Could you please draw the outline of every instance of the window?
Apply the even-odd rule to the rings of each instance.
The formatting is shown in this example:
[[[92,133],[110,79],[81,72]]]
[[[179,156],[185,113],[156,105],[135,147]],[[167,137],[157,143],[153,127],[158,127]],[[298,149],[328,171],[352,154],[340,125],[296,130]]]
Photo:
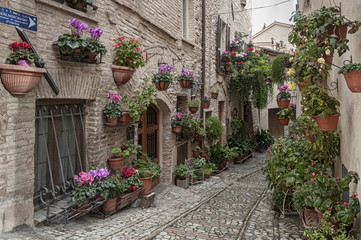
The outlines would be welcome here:
[[[220,70],[221,64],[221,55],[224,50],[229,50],[230,48],[230,27],[224,22],[223,21],[219,15],[218,17],[217,25],[216,40],[216,70],[218,73],[222,71]]]
[[[44,104],[36,106],[36,138],[34,155],[34,170],[35,174],[34,189],[34,204],[36,208],[40,208],[41,201],[45,201],[58,195],[62,195],[74,186],[73,176],[86,169],[85,158],[86,160],[84,127],[83,114],[84,116],[83,104],[65,104],[47,105]],[[45,196],[40,193],[47,193]]]
[[[182,18],[183,26],[182,33],[183,31],[183,39],[186,40],[193,42],[194,40],[194,15],[193,0],[183,0],[183,14]]]

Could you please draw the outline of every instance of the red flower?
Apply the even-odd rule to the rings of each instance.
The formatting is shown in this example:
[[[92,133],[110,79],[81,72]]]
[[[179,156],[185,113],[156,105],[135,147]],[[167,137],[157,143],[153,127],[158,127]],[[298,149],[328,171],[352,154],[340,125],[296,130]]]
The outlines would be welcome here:
[[[238,54],[236,52],[232,52],[231,55],[232,56],[236,56]]]
[[[349,203],[346,202],[342,203],[346,206],[349,206]]]
[[[253,51],[253,47],[248,47],[248,51]]]

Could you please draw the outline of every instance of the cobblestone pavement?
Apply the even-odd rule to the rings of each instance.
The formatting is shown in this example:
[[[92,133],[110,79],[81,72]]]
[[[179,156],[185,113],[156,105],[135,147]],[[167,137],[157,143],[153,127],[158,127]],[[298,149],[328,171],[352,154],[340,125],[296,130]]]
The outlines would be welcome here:
[[[91,239],[98,240],[105,239],[109,240],[134,239],[240,239],[244,240],[263,239],[302,239],[302,228],[298,217],[292,217],[280,218],[278,213],[272,210],[272,206],[270,193],[267,189],[267,184],[260,170],[266,154],[253,153],[253,157],[238,165],[230,166],[228,170],[210,178],[201,184],[191,186],[188,190],[169,184],[159,184],[154,191],[157,193],[154,206],[148,209],[134,208],[130,207],[104,220],[89,216],[85,216],[67,225],[57,225],[43,226],[32,228],[20,228],[11,233],[0,235],[0,239],[12,240],[43,239]]]

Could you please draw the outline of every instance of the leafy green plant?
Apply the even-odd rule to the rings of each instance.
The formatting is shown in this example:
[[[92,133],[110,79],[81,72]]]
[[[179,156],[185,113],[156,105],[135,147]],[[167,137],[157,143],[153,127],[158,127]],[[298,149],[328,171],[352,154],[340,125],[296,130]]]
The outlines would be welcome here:
[[[137,154],[141,149],[141,146],[139,145],[135,146],[135,144],[134,144],[129,141],[127,141],[125,145],[121,148],[116,147],[112,149],[112,153],[114,158],[122,157],[126,159],[133,155]]]
[[[159,82],[172,82],[173,80],[173,76],[171,73],[174,68],[174,66],[160,64],[158,68],[158,73],[154,74],[152,78],[152,80],[154,83]]]
[[[339,71],[338,73],[341,74],[341,73],[345,73],[358,70],[361,70],[361,63],[350,63],[352,64],[347,64],[342,67]]]
[[[283,84],[285,82],[286,78],[286,68],[290,67],[289,56],[285,54],[280,54],[282,55],[279,55],[273,59],[271,67],[271,71],[270,76],[273,83]]]
[[[199,107],[200,101],[199,99],[191,99],[193,100],[188,101],[188,106],[191,107]]]
[[[236,116],[231,120],[230,124],[232,131],[232,136],[240,140],[245,139],[247,134],[248,129],[248,125],[245,121],[240,118]]]
[[[86,47],[85,45],[85,50],[91,53],[100,53],[101,55],[105,55],[107,51],[105,46],[100,41],[96,39],[86,38],[85,41]]]
[[[65,0],[66,3],[70,6],[72,6],[72,4],[77,2],[81,2],[87,5],[91,5],[93,2],[93,0]]]
[[[210,154],[211,162],[215,163],[219,163],[226,162],[228,160],[227,155],[227,151],[225,147],[221,147],[223,146],[219,143],[216,144],[210,148]]]
[[[144,66],[146,62],[143,55],[144,50],[140,48],[142,47],[142,45],[139,40],[134,39],[136,38],[131,38],[127,39],[123,36],[116,38],[115,41],[114,51],[115,53],[115,57],[113,61],[113,64],[130,68],[135,69],[139,68]]]
[[[148,155],[147,154],[143,152],[139,152],[140,154],[141,155],[137,158],[133,160],[133,165],[138,171],[141,178],[149,177],[152,178],[156,178],[160,177],[161,173],[161,168],[159,164],[152,162]]]
[[[186,179],[184,178],[188,175],[190,175],[194,172],[189,168],[189,166],[185,164],[179,164],[179,165],[175,167],[175,172],[174,170],[173,175],[175,175],[181,177],[182,179]]]
[[[11,64],[15,64],[17,61],[22,60],[27,60],[33,63],[37,61],[38,59],[38,57],[28,49],[20,49],[17,51],[12,53],[7,57],[6,62],[6,63]]]
[[[59,47],[61,53],[65,55],[70,55],[74,54],[76,49],[85,49],[87,45],[85,41],[85,40],[78,36],[74,35],[67,34],[63,34],[58,37],[58,40],[53,44]],[[80,52],[81,56],[79,57],[85,57],[85,51],[82,51]]]
[[[206,121],[206,137],[210,140],[212,141],[217,139],[218,138],[222,135],[223,129],[222,122],[218,119],[214,117],[208,117]]]
[[[117,103],[111,102],[113,103],[109,103],[106,105],[105,106],[103,110],[103,114],[107,117],[112,118],[120,117],[122,114],[122,110],[121,106]]]
[[[218,87],[214,87],[211,89],[211,93],[219,93],[220,92],[220,88]]]
[[[283,119],[288,118],[290,119],[294,117],[295,113],[295,111],[293,107],[290,106],[286,108],[283,108],[278,112],[276,114],[279,118]]]
[[[254,136],[254,137],[256,141],[258,146],[262,146],[267,147],[274,143],[274,137],[270,134],[269,130],[265,130],[261,129],[260,131],[258,128]]]

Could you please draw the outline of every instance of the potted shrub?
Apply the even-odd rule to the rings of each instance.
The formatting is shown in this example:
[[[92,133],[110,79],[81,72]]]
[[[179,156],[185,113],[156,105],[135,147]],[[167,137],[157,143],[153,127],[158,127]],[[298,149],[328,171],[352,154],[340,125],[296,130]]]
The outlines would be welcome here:
[[[142,45],[139,40],[133,38],[127,39],[122,35],[115,40],[115,45],[114,49],[115,55],[113,62],[112,68],[114,81],[118,85],[127,83],[132,77],[136,69],[144,66],[146,61],[142,54],[145,51],[141,49]]]
[[[147,109],[151,103],[156,105],[157,90],[152,84],[148,84],[149,79],[143,79],[145,83],[142,87],[142,91],[137,90],[132,98],[130,98],[126,96],[123,97],[122,102],[126,104],[128,107],[128,111],[129,117],[131,117],[135,123],[136,122],[141,121],[141,117],[142,115]]]
[[[176,133],[180,133],[182,130],[182,119],[184,115],[184,114],[180,112],[176,112],[171,120],[171,124],[173,128],[173,132]]]
[[[127,142],[124,149],[116,147],[115,146],[112,150],[112,155],[108,158],[108,162],[110,167],[115,170],[120,169],[122,166],[123,160],[128,158],[132,155],[137,154],[140,149],[140,146],[137,146],[137,147],[133,144],[129,142]]]
[[[347,85],[351,92],[352,92],[356,93],[361,92],[361,63],[352,63],[343,66],[338,73],[341,74],[341,73],[344,75]]]
[[[182,88],[188,88],[192,86],[193,84],[194,78],[194,74],[186,69],[182,68],[181,73],[181,74],[178,78],[179,83]]]
[[[226,148],[224,147],[219,143],[216,144],[210,148],[210,156],[211,162],[215,163],[217,166],[219,170],[220,170],[224,169],[227,165],[227,155]]]
[[[106,51],[106,50],[105,46],[101,43],[100,43],[99,39],[103,32],[100,28],[89,28],[89,32],[91,36],[91,38],[87,38],[85,41],[86,45],[85,49],[86,55],[86,59],[90,60],[91,61],[95,61],[99,53],[102,55],[105,55]]]
[[[192,182],[205,180],[204,179],[204,168],[206,165],[206,159],[202,158],[198,158],[194,159],[190,159],[187,163],[192,172],[190,175],[191,176],[191,180]]]
[[[206,94],[204,94],[202,99],[201,101],[202,105],[201,103],[203,109],[208,109],[210,105],[210,97]]]
[[[189,187],[189,176],[193,174],[193,172],[189,167],[188,165],[184,164],[179,164],[179,165],[175,167],[175,171],[173,173],[176,177],[176,185],[186,189],[187,188]]]
[[[200,102],[200,100],[198,99],[191,99],[193,100],[189,101],[188,102],[189,111],[193,114],[195,114],[198,110]]]
[[[143,187],[145,187],[145,192],[144,190],[143,194],[147,194],[151,192],[152,186],[152,179],[155,178],[159,178],[161,174],[161,169],[159,165],[159,164],[152,162],[148,155],[144,152],[140,152],[140,157],[136,158],[138,159],[133,160],[133,165],[138,172],[141,180],[143,181]]]
[[[85,10],[87,5],[92,5],[93,1],[94,0],[65,0],[66,3],[73,8],[80,10]]]
[[[311,86],[304,90],[304,96],[301,101],[304,114],[314,116],[318,125],[320,131],[333,131],[337,130],[338,119],[340,115],[337,110],[337,106],[341,106],[339,102],[336,98],[329,96],[325,90],[316,86]]]
[[[113,126],[117,125],[118,121],[118,119],[122,114],[122,109],[119,103],[121,100],[119,93],[115,94],[114,94],[110,92],[108,94],[108,99],[111,99],[111,103],[106,104],[103,110],[103,114],[107,117],[107,122],[104,124],[111,126]]]
[[[281,85],[277,87],[280,92],[277,95],[277,103],[279,108],[287,108],[289,105],[291,97],[291,95],[288,91],[288,86],[286,85]]]
[[[212,172],[217,168],[215,164],[213,163],[207,163],[204,167],[203,172],[204,170],[204,174],[206,179],[210,178]]]
[[[195,158],[199,156],[200,154],[200,149],[202,149],[198,146],[196,146],[192,148],[193,152],[193,155]]]
[[[218,97],[219,91],[220,93],[220,88],[216,87],[218,88],[212,88],[211,93],[211,98],[213,99],[217,99]]]
[[[290,106],[286,108],[282,108],[276,115],[278,115],[278,119],[279,119],[281,125],[288,125],[290,119],[294,117],[294,108]]]
[[[208,117],[206,121],[206,137],[211,141],[213,141],[217,139],[222,135],[223,131],[223,129],[222,122],[218,119],[214,117]]]
[[[173,80],[173,76],[171,73],[174,68],[174,66],[167,65],[161,64],[158,68],[158,73],[154,74],[152,80],[158,90],[162,91],[167,90],[170,84]]]
[[[34,67],[31,67],[32,63],[36,62],[38,60],[37,56],[33,53],[31,49],[31,45],[26,42],[14,42],[9,45],[13,52],[8,56],[6,60],[6,64],[0,64],[0,68],[1,80],[5,88],[12,94],[17,95],[21,95],[25,94],[29,92],[36,87],[40,80],[42,76],[42,74],[46,72],[46,69]]]

